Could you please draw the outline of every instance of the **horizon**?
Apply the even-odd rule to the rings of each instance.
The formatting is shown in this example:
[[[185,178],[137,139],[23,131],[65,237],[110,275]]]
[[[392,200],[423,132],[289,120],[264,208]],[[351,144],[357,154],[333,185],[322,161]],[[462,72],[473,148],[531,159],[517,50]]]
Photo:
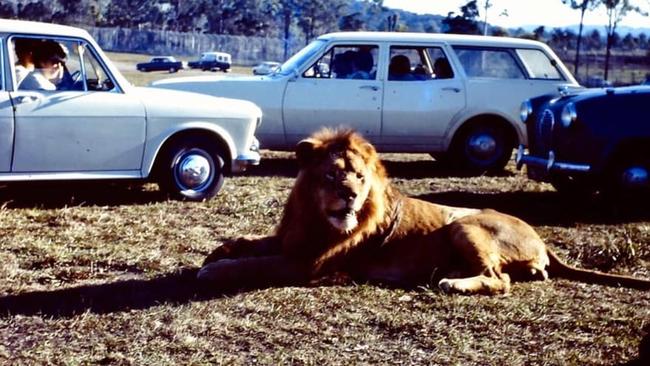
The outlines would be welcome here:
[[[550,28],[561,28],[579,25],[580,21],[580,11],[572,9],[569,5],[563,4],[561,0],[529,0],[525,1],[515,0],[491,0],[492,5],[489,9],[487,23],[493,26],[498,26],[506,28],[513,28],[537,26],[544,26]],[[383,0],[384,7],[404,10],[418,14],[431,14],[446,17],[450,11],[460,15],[460,7],[468,2],[468,0],[447,0],[433,1],[411,0]],[[643,28],[650,28],[650,17],[640,15],[636,13],[630,13],[618,24],[618,28],[622,27]],[[585,12],[584,26],[600,26],[605,27],[607,23],[607,17],[604,6],[600,6],[597,10]],[[480,6],[485,4],[485,0],[478,0],[480,21],[484,20],[484,9]],[[650,10],[650,4],[645,4],[645,10]],[[502,14],[506,11],[507,15]]]

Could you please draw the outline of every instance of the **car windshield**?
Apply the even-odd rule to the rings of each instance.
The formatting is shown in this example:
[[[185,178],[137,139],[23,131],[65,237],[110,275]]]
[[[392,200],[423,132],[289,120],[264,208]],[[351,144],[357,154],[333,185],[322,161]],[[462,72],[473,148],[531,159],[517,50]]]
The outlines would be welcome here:
[[[312,58],[312,56],[323,48],[326,42],[327,41],[321,40],[315,40],[306,46],[297,53],[292,56],[288,60],[275,70],[275,74],[285,75],[289,75],[295,71],[308,60]]]

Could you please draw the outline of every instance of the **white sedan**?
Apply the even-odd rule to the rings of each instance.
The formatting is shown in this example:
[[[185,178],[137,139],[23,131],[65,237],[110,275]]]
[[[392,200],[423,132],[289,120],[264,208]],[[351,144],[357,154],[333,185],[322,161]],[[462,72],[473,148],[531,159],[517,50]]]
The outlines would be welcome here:
[[[133,87],[118,71],[87,32],[77,28],[51,24],[0,19],[0,182],[42,180],[109,179],[154,179],[174,197],[191,200],[202,200],[214,196],[223,184],[224,174],[240,172],[250,165],[259,163],[258,145],[254,133],[261,120],[261,110],[251,102],[155,88]]]
[[[262,148],[291,150],[298,141],[322,126],[344,125],[355,128],[373,142],[380,151],[401,152],[424,152],[444,158],[475,173],[502,168],[510,159],[513,147],[526,141],[526,127],[519,122],[519,107],[524,99],[557,91],[558,87],[579,87],[574,78],[550,48],[543,43],[514,38],[419,33],[343,32],[320,36],[268,76],[229,78],[217,77],[177,78],[155,82],[152,86],[251,100],[263,109],[265,122],[257,132]]]

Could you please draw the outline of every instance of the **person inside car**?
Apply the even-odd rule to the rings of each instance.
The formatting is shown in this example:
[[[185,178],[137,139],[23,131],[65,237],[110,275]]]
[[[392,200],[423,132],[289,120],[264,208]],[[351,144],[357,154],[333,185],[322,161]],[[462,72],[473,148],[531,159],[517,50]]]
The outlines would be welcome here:
[[[434,65],[434,73],[436,79],[444,79],[453,78],[453,72],[449,63],[447,59],[443,57],[436,58]]]
[[[17,61],[15,67],[15,71],[16,85],[19,85],[34,69],[33,54],[35,42],[33,39],[27,38],[17,38],[14,42],[14,49]]]
[[[392,57],[390,62],[389,69],[389,75],[388,80],[403,81],[411,81],[416,79],[411,72],[410,61],[408,57],[400,54]]]
[[[65,76],[65,68],[66,54],[62,47],[56,42],[48,40],[39,43],[33,52],[33,60],[35,67],[22,81],[19,85],[19,89],[24,90],[57,90],[57,85],[63,81]]]
[[[373,57],[371,53],[367,51],[360,51],[352,53],[352,61],[351,65],[353,71],[346,77],[349,79],[374,79],[374,75],[371,75],[371,71],[373,67]]]
[[[353,65],[354,51],[347,50],[343,53],[335,54],[332,67],[336,79],[345,79],[349,78],[353,71]]]

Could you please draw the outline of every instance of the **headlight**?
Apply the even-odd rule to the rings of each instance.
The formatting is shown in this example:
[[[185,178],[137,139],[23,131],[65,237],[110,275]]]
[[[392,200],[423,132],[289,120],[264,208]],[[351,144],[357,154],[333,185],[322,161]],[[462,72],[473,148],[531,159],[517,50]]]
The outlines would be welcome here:
[[[577,119],[577,114],[574,103],[567,103],[562,110],[561,117],[561,122],[564,127],[567,128]]]
[[[532,105],[530,101],[531,100],[526,100],[521,104],[520,109],[520,117],[521,121],[525,123],[528,118],[532,112]]]

